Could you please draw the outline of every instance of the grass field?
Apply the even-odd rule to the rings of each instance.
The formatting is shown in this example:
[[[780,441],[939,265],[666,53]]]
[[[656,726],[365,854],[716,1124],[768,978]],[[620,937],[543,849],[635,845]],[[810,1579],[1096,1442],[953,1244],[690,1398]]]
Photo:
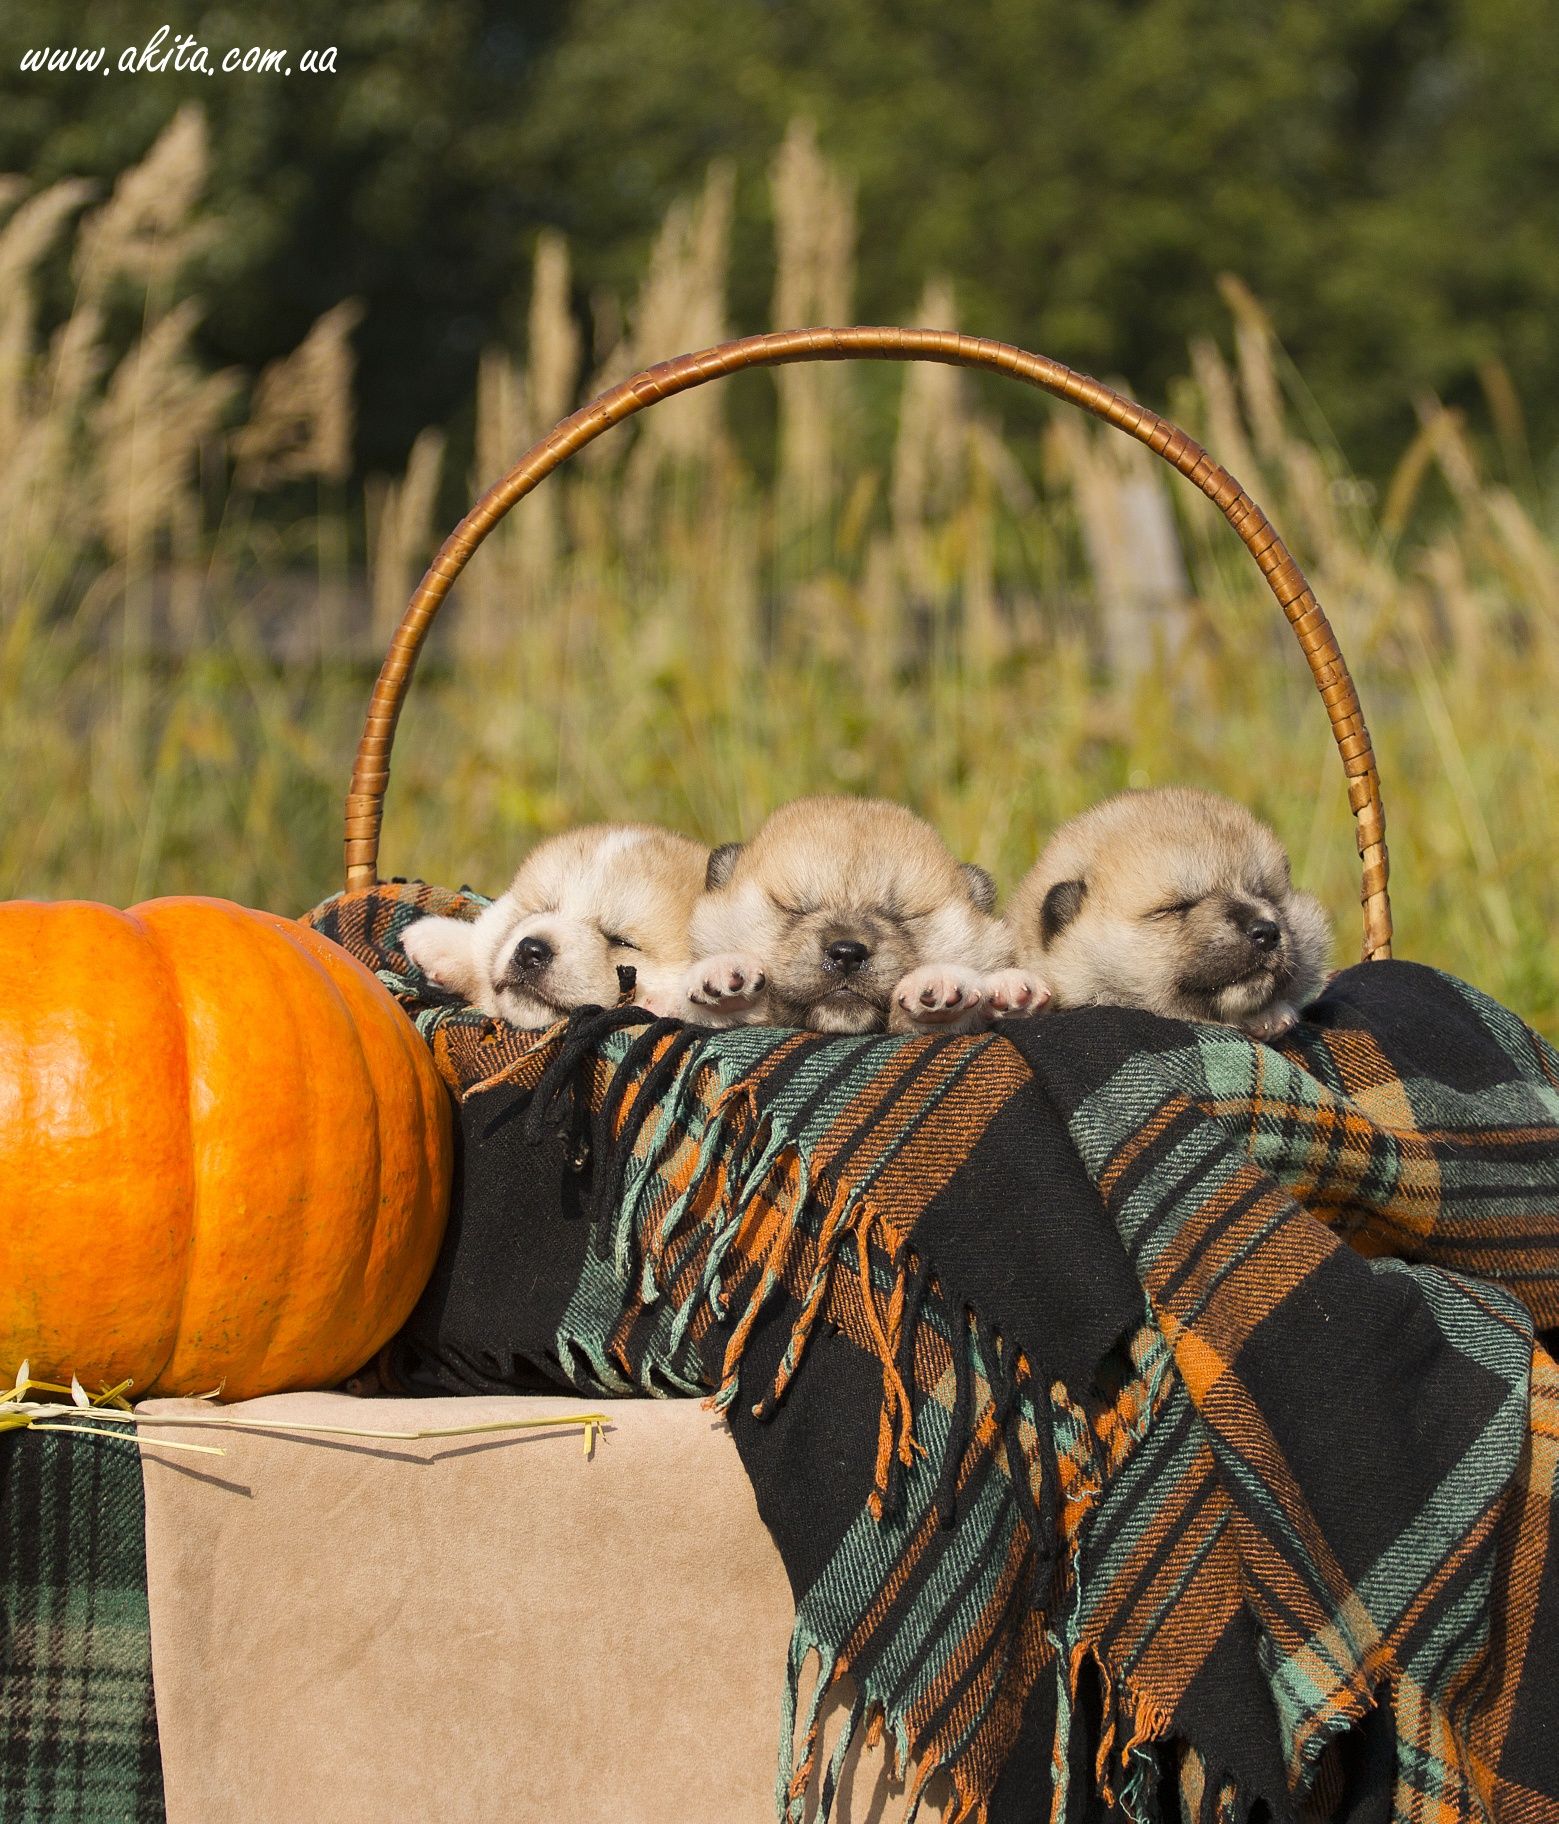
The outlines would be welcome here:
[[[1357,948],[1357,867],[1340,766],[1303,660],[1254,566],[1213,507],[1141,448],[1068,409],[1019,400],[1010,444],[996,430],[1000,388],[948,370],[814,366],[707,388],[613,433],[523,504],[472,562],[434,636],[397,744],[381,870],[496,888],[535,836],[601,814],[654,818],[723,841],[797,791],[839,789],[901,797],[934,819],[957,849],[1011,883],[1057,820],[1120,785],[1185,781],[1227,791],[1269,817],[1337,918],[1342,961]],[[379,647],[453,512],[579,398],[639,366],[729,334],[724,311],[730,179],[716,168],[702,194],[669,218],[637,298],[600,310],[589,362],[568,309],[567,249],[541,244],[525,361],[490,354],[478,377],[472,474],[448,475],[445,437],[426,432],[402,476],[355,496],[346,483],[352,404],[349,305],[325,318],[295,356],[260,378],[205,371],[193,351],[199,309],[178,278],[213,228],[199,212],[205,148],[199,115],[185,114],[106,202],[68,186],[0,198],[0,615],[0,895],[81,895],[113,902],[197,890],[295,912],[340,884],[340,805]],[[1263,504],[1302,561],[1352,664],[1380,758],[1400,953],[1464,975],[1558,1037],[1559,541],[1506,375],[1487,373],[1488,424],[1470,428],[1425,399],[1420,434],[1385,487],[1350,475],[1245,290],[1229,282],[1226,334],[1188,350],[1185,382],[1157,406],[1188,426]],[[847,192],[798,130],[775,165],[776,324],[850,319],[853,226]],[[70,237],[75,304],[63,327],[42,336],[34,273]],[[932,281],[908,320],[953,325],[957,302]],[[133,307],[140,327],[121,355],[115,329]]]

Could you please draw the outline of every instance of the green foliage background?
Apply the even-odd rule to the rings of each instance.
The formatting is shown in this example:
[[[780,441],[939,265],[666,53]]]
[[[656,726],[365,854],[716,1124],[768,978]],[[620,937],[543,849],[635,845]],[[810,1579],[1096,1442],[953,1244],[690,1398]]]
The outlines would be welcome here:
[[[1521,393],[1539,450],[1559,435],[1559,244],[1553,206],[1559,179],[1559,10],[1538,0],[1304,0],[1274,8],[1211,0],[734,0],[389,0],[325,10],[293,0],[246,8],[120,0],[11,0],[0,17],[0,167],[37,177],[116,173],[142,155],[180,102],[197,99],[212,115],[215,206],[224,226],[200,276],[208,357],[253,371],[294,345],[317,314],[346,295],[363,299],[359,457],[366,468],[398,467],[420,426],[447,422],[467,404],[480,347],[519,336],[536,232],[552,225],[570,238],[580,319],[598,287],[624,292],[672,200],[695,189],[713,157],[737,168],[735,328],[768,328],[772,277],[766,169],[789,120],[810,114],[826,155],[858,185],[861,314],[902,320],[929,272],[952,279],[966,328],[1031,345],[1159,399],[1189,340],[1221,321],[1215,277],[1237,272],[1270,304],[1278,332],[1356,468],[1382,475],[1408,439],[1416,395],[1431,389],[1454,405],[1476,403],[1481,364],[1503,362]],[[335,76],[24,76],[20,52],[42,44],[140,45],[163,20],[219,53],[230,45],[339,46]]]

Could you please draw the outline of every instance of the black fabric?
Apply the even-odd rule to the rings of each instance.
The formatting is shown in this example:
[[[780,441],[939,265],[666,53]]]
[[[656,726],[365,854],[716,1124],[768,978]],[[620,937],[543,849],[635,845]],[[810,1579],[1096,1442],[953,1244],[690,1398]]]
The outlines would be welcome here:
[[[448,1230],[430,1281],[386,1358],[391,1384],[419,1395],[526,1392],[570,1384],[553,1347],[569,1295],[579,1276],[588,1239],[589,1162],[576,1167],[577,1140],[556,1126],[526,1128],[534,1097],[514,1084],[502,1084],[461,1105],[456,1132],[456,1163]]]

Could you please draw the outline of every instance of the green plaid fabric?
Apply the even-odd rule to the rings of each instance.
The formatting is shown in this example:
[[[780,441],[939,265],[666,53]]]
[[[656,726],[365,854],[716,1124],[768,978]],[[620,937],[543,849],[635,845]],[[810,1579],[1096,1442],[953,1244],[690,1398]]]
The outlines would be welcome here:
[[[461,1186],[440,1264],[387,1366],[413,1389],[499,1391],[538,1371],[592,1392],[707,1393],[726,1413],[798,1603],[780,1737],[778,1811],[791,1824],[824,1816],[852,1735],[881,1732],[918,1793],[936,1769],[951,1780],[954,1818],[987,1824],[1065,1824],[1117,1812],[1134,1823],[1238,1824],[1255,1814],[1300,1824],[1473,1824],[1559,1820],[1559,1371],[1535,1332],[1559,1324],[1559,1058],[1514,1016],[1461,983],[1403,962],[1345,970],[1280,1046],[1117,1008],[1060,1013],[978,1037],[838,1039],[757,1029],[704,1033],[624,1010],[585,1012],[545,1034],[518,1033],[431,994],[398,945],[411,918],[475,904],[411,882],[343,897],[312,916],[402,996],[461,1104]],[[847,1675],[858,1697],[825,1760],[819,1706]],[[798,1711],[807,1656],[823,1668],[809,1709]]]
[[[74,1440],[59,1434],[14,1433],[0,1439],[0,1710],[5,1720],[0,1749],[0,1817],[7,1824],[153,1824],[165,1817],[153,1690],[144,1540],[144,1511],[139,1450],[130,1439]]]

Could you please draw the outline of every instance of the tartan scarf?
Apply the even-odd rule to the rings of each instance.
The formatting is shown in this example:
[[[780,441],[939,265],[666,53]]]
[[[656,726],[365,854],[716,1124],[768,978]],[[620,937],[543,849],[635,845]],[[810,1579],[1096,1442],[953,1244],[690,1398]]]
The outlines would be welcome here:
[[[462,1141],[452,1221],[435,1277],[386,1362],[408,1391],[509,1390],[545,1377],[589,1393],[703,1394],[726,1413],[798,1605],[780,1731],[779,1816],[800,1821],[811,1789],[824,1819],[851,1739],[884,1737],[915,1801],[940,1770],[957,1820],[1241,1818],[1559,1819],[1559,1554],[1550,1548],[1559,1444],[1559,1375],[1533,1328],[1559,1324],[1559,1057],[1513,1015],[1452,978],[1402,962],[1346,970],[1276,1048],[1229,1029],[1104,1008],[1058,1013],[976,1037],[830,1037],[765,1028],[705,1032],[628,1009],[583,1011],[544,1034],[515,1032],[433,991],[398,949],[404,927],[425,912],[476,912],[480,898],[395,882],[327,902],[309,920],[377,971],[410,1011],[460,1104]],[[819,1747],[823,1699],[847,1677],[856,1697],[826,1766]]]

